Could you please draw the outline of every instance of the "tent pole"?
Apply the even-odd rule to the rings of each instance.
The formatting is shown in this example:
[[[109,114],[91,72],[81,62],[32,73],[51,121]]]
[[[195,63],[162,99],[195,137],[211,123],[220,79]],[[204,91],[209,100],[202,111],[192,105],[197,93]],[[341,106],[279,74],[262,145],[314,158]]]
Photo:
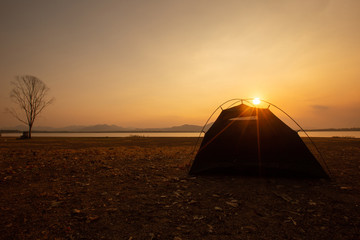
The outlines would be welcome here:
[[[294,122],[301,130],[298,130],[304,132],[307,137],[315,148],[318,153],[319,154],[322,161],[325,166],[326,169],[329,176],[332,176],[332,174],[322,154],[319,149],[318,149],[316,145],[307,133],[292,117],[283,110],[275,105],[267,101],[263,100],[260,100],[276,108],[282,112]]]
[[[243,105],[243,101],[247,102],[251,104],[251,103],[248,101],[252,99],[251,98],[247,99],[241,99],[236,98],[228,100],[223,103],[218,107],[217,107],[207,120],[205,124],[203,126],[202,130],[200,132],[196,142],[192,151],[192,154],[194,154],[198,145],[199,141],[200,138],[202,133],[205,133],[205,131],[204,131],[206,126],[214,114],[220,109],[224,110],[223,109],[222,106],[230,102],[234,101],[239,102],[240,100]],[[232,103],[231,107],[233,105]]]

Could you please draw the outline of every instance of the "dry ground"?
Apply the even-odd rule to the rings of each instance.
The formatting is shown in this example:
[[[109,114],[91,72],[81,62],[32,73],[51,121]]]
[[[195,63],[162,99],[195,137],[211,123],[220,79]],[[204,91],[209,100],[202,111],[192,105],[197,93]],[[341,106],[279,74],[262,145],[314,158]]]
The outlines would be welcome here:
[[[185,162],[192,158],[191,151],[196,139],[192,138],[145,138],[141,137],[123,138],[35,138],[31,140],[20,140],[2,137],[0,143],[0,239],[168,239],[172,240],[199,239],[360,239],[360,139],[330,138],[314,138],[325,159],[332,174],[332,180],[268,179],[228,176],[212,176],[194,177],[188,176],[186,170],[179,167]]]

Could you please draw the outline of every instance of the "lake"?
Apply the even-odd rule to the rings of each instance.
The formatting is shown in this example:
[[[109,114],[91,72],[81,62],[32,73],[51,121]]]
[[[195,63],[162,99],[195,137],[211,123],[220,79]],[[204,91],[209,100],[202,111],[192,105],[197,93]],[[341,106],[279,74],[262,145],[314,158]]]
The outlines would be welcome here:
[[[127,137],[131,136],[152,137],[198,137],[200,133],[196,132],[122,132],[100,133],[54,133],[49,132],[45,133],[32,133],[32,137]],[[310,131],[306,133],[311,137],[343,137],[360,138],[360,131]],[[2,133],[2,137],[20,137],[22,133]],[[299,136],[303,137],[307,136],[303,132],[299,132]]]

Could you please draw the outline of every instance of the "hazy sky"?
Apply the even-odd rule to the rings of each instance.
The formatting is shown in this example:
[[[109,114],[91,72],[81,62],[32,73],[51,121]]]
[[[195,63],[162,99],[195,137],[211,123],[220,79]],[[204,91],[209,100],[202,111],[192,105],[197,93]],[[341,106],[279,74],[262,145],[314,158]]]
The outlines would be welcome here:
[[[360,127],[360,0],[309,1],[265,0],[208,1],[180,0],[149,1],[91,0],[22,0],[2,0],[0,4],[0,104],[0,127],[19,125],[15,119],[3,112],[11,103],[9,97],[11,82],[16,75],[31,74],[43,80],[51,90],[50,95],[56,99],[53,105],[49,106],[37,120],[34,125],[59,127],[71,125],[114,124],[126,127],[153,127],[181,125],[186,123],[202,125],[214,109],[223,102],[232,98],[260,97],[281,107],[306,128],[335,127]]]

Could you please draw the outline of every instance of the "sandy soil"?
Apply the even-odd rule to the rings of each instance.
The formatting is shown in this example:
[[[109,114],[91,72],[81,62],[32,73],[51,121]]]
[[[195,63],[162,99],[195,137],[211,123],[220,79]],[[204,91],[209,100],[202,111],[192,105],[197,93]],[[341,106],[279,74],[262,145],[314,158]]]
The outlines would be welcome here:
[[[268,179],[233,176],[213,176],[191,177],[181,166],[193,157],[191,152],[196,139],[192,138],[36,138],[29,140],[20,140],[2,137],[0,143],[0,239],[168,239],[172,240],[199,239],[360,239],[360,139],[330,138],[315,138],[314,140],[324,157],[332,175],[332,180]]]

